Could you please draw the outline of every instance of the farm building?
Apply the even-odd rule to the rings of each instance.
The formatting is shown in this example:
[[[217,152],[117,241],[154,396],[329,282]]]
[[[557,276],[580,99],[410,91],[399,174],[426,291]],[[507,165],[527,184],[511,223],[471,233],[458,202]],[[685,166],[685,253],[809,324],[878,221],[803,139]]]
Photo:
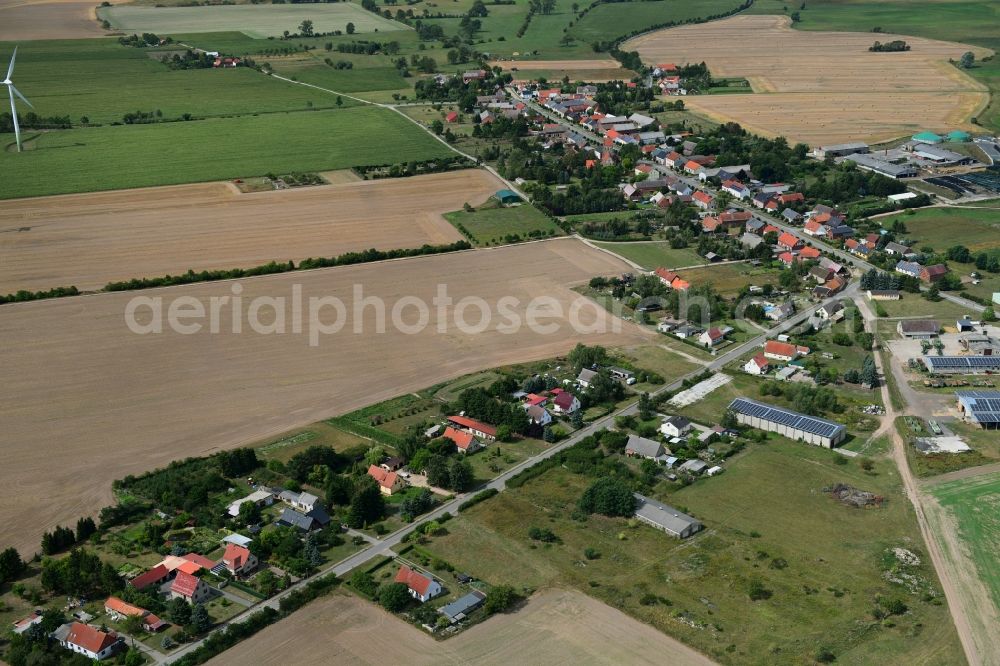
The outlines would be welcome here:
[[[935,320],[903,320],[897,323],[897,332],[901,337],[915,339],[925,339],[937,336],[940,330],[940,324]]]
[[[944,374],[972,374],[1000,372],[1000,356],[923,356],[921,360],[929,372]]]
[[[869,290],[866,292],[869,300],[883,301],[884,300],[900,300],[901,295],[899,290]]]
[[[855,154],[866,154],[870,150],[868,144],[861,142],[854,142],[850,143],[838,144],[819,147],[816,151],[816,155],[819,159],[823,159],[827,157],[840,157]]]
[[[943,137],[935,133],[927,131],[925,131],[914,135],[910,138],[914,141],[929,144],[937,144],[943,142]]]
[[[634,493],[637,502],[635,517],[641,521],[655,528],[678,538],[687,538],[704,528],[703,524],[696,519],[674,508],[639,494]]]
[[[497,429],[493,426],[481,422],[461,415],[449,416],[447,421],[457,428],[467,430],[480,439],[492,440],[496,440]]]
[[[764,430],[775,432],[794,440],[802,441],[827,448],[832,448],[846,438],[846,429],[844,425],[823,419],[809,416],[746,398],[737,398],[730,403],[729,409],[733,411],[739,423]]]
[[[947,138],[947,142],[967,142],[971,140],[971,135],[967,132],[959,130],[955,130],[948,133]]]
[[[521,203],[522,201],[521,197],[516,193],[509,189],[501,189],[496,192],[494,196],[502,205],[512,205]]]
[[[919,170],[914,166],[910,164],[896,164],[870,155],[854,153],[845,157],[845,159],[854,162],[858,168],[870,171],[895,179],[917,176]]]
[[[985,429],[995,430],[1000,428],[1000,391],[963,390],[955,392],[959,410],[967,421],[974,423]]]
[[[444,615],[453,624],[464,619],[470,613],[480,607],[485,602],[486,595],[478,590],[474,590],[459,599],[438,609],[438,612]]]
[[[639,457],[649,459],[656,459],[664,454],[664,447],[658,442],[645,438],[630,434],[627,441],[625,451],[627,456]]]

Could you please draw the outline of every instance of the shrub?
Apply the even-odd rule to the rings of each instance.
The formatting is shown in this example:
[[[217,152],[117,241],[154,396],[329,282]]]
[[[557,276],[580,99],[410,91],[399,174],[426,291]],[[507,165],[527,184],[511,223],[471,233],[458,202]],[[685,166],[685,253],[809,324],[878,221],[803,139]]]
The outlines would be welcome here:
[[[600,553],[596,549],[592,548],[586,548],[584,552],[584,556],[589,560],[594,560],[600,558]]]
[[[769,599],[773,594],[770,590],[766,589],[761,581],[757,579],[753,579],[748,585],[747,592],[750,599],[756,601]]]

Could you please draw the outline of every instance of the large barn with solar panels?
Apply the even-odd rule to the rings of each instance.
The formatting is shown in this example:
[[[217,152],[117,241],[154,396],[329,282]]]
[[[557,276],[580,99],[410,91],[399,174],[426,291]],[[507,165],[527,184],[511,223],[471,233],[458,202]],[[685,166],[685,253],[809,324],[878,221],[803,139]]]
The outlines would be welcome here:
[[[978,424],[982,429],[1000,429],[1000,391],[958,390],[955,395],[958,400],[958,407],[968,421]]]
[[[844,440],[846,436],[846,429],[844,425],[823,419],[802,414],[747,398],[736,398],[729,406],[740,424],[777,433],[791,439],[829,448],[832,448]]]
[[[1000,371],[1000,356],[923,356],[922,360],[927,369],[932,373],[951,374],[974,374]]]

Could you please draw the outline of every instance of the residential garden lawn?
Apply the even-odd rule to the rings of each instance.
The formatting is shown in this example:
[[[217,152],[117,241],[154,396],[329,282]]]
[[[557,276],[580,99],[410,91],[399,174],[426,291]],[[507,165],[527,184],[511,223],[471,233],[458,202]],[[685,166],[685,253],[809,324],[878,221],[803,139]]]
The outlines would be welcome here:
[[[446,384],[436,389],[433,394],[434,399],[447,403],[456,400],[461,392],[473,388],[487,388],[495,381],[500,378],[500,374],[494,371],[484,371],[486,372],[476,373],[462,377]]]
[[[270,172],[321,171],[360,165],[385,164],[453,155],[449,149],[392,111],[373,107],[360,107],[331,111],[306,112],[184,122],[44,132],[38,139],[29,138],[25,153],[0,152],[0,168],[6,175],[0,186],[0,198],[8,198],[208,181],[260,175]],[[4,135],[0,142],[13,141],[12,135]],[[136,158],[141,155],[150,156],[137,165]]]
[[[997,558],[1000,553],[1000,487],[1000,474],[987,474],[930,486],[930,493],[949,511],[958,523],[959,535],[966,545],[976,565],[979,577],[988,587],[995,604],[1000,605],[1000,563]]]
[[[962,244],[974,252],[993,250],[1000,250],[1000,210],[936,207],[916,210],[912,214],[904,214],[877,218],[884,228],[890,228],[894,221],[898,220],[906,225],[907,233],[900,235],[917,248],[928,246],[941,253],[952,246]]]
[[[627,358],[634,366],[655,372],[663,377],[666,383],[670,383],[683,376],[699,368],[699,366],[657,344],[651,344],[631,347],[617,348],[613,351],[617,355]],[[636,384],[633,389],[637,387],[655,390],[660,387],[645,387],[645,385]]]
[[[205,605],[213,622],[217,624],[225,621],[237,615],[247,608],[220,595]]]
[[[707,262],[704,258],[699,256],[693,248],[683,248],[673,249],[668,241],[653,241],[651,242],[600,242],[594,243],[599,247],[609,250],[625,258],[638,264],[648,270],[654,270],[659,267],[664,267],[674,269],[685,266],[699,265]]]
[[[687,110],[669,110],[652,114],[664,127],[674,124],[681,124],[689,128],[693,131],[699,133],[710,131],[719,125],[719,122]]]
[[[778,283],[779,271],[761,267],[755,268],[746,263],[731,263],[719,265],[713,265],[683,271],[682,277],[694,286],[699,286],[705,284],[712,284],[716,292],[724,296],[733,296],[739,293],[740,289],[749,284],[759,286]]]
[[[886,2],[871,3],[864,0],[820,0],[809,2],[805,8],[779,0],[758,0],[747,12],[757,14],[782,14],[798,11],[801,21],[792,25],[796,29],[803,30],[868,32],[879,26],[886,32],[973,44],[1000,51],[1000,34],[995,28],[1000,18],[1000,6],[988,0],[890,0]],[[990,62],[978,62],[968,73],[992,89],[989,107],[978,115],[980,124],[995,129],[1000,128],[1000,62],[994,57]]]
[[[124,114],[139,111],[148,112],[161,111],[163,119],[176,119],[187,113],[198,118],[299,110],[335,107],[335,98],[318,91],[273,79],[251,68],[172,70],[152,57],[157,51],[122,46],[113,39],[88,39],[84,40],[29,41],[19,45],[16,73],[18,87],[34,106],[34,111],[42,116],[69,116],[74,125],[79,125],[83,116],[93,124],[121,122]],[[0,46],[0,53],[9,53],[15,45],[3,42]]]
[[[466,457],[472,468],[477,483],[485,482],[508,470],[523,461],[544,451],[553,445],[540,439],[532,438],[525,438],[512,442],[490,442],[485,449]],[[551,424],[565,432],[570,432],[574,429],[567,423],[555,421]]]
[[[475,125],[472,121],[472,114],[465,114],[457,104],[427,104],[401,106],[400,110],[409,117],[428,127],[436,120],[440,120],[445,127],[461,138],[463,142],[471,139],[471,135]],[[457,111],[462,122],[446,123],[446,115],[452,111]]]
[[[506,207],[499,207],[491,202],[471,212],[462,210],[444,214],[444,217],[477,246],[487,246],[532,239],[563,235],[562,230],[549,218],[529,203]]]
[[[707,531],[683,542],[625,519],[592,516],[581,522],[572,518],[576,501],[592,480],[556,466],[537,478],[467,510],[445,525],[448,535],[431,538],[425,549],[461,570],[493,582],[534,589],[562,585],[573,586],[701,650],[722,663],[811,663],[819,648],[826,647],[843,663],[873,663],[883,660],[962,664],[960,647],[912,513],[891,460],[879,459],[870,475],[856,463],[836,464],[839,454],[775,438],[730,460],[723,475],[682,487],[663,481],[653,494],[704,521]],[[840,481],[888,498],[883,507],[863,510],[846,507],[822,491]],[[886,627],[870,616],[877,596],[904,601],[909,610]],[[915,592],[885,580],[884,573],[903,570],[915,577]],[[923,564],[904,567],[897,563],[891,549],[898,547],[917,553]],[[530,527],[549,528],[560,540],[550,545],[528,539]],[[751,602],[746,589],[755,578],[772,594],[769,598]],[[600,554],[593,560],[583,556],[588,547]]]
[[[98,18],[109,21],[116,30],[139,33],[150,32],[161,35],[174,33],[242,31],[253,37],[281,36],[283,32],[298,33],[303,20],[312,20],[315,33],[325,33],[337,30],[345,31],[348,23],[354,23],[356,33],[406,30],[407,26],[365,10],[351,2],[308,6],[295,4],[285,5],[243,5],[180,7],[147,7],[131,5],[102,7],[98,9]]]

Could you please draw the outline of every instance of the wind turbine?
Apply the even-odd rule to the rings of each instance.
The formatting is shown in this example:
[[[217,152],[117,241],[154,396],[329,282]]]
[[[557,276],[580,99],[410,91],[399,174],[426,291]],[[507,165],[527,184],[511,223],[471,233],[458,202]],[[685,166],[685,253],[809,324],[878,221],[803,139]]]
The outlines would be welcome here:
[[[11,78],[14,68],[17,50],[15,46],[5,80],[2,83],[7,86],[10,100],[10,104],[18,152],[22,151],[19,123],[15,103],[15,95],[31,108],[35,108],[33,106],[14,85]]]

